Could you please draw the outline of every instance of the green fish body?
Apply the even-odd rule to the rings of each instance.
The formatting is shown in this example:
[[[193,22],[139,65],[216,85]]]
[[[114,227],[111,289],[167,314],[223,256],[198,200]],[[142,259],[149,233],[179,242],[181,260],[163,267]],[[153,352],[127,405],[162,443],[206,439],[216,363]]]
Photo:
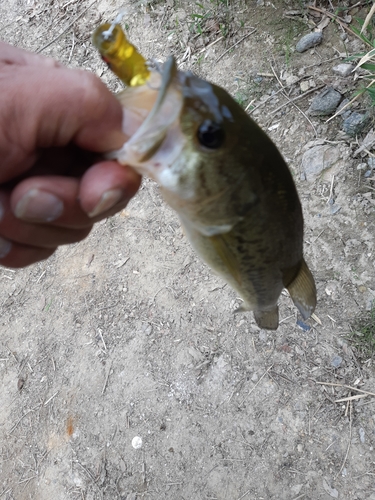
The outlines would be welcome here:
[[[172,57],[165,64],[161,73],[153,72],[148,84],[124,91],[118,96],[124,108],[124,132],[130,137],[122,149],[112,154],[119,161],[154,179],[160,186],[164,199],[178,214],[186,235],[199,256],[238,293],[244,302],[240,310],[252,310],[257,323],[261,328],[276,329],[278,325],[278,299],[283,288],[288,289],[292,299],[305,320],[312,314],[316,305],[316,291],[313,277],[303,258],[303,219],[301,206],[292,176],[279,151],[270,139],[225,90],[186,72],[179,72]]]

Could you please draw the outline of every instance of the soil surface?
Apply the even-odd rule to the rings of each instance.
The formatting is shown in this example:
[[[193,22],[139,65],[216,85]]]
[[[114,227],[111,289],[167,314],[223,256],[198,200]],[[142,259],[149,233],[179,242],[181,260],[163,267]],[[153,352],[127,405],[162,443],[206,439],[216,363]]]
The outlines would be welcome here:
[[[313,319],[297,325],[297,312],[287,294],[280,296],[280,325],[276,333],[258,329],[251,314],[233,315],[238,302],[236,294],[199,261],[183,235],[176,216],[162,200],[154,182],[146,180],[126,210],[98,224],[84,242],[60,248],[51,259],[22,270],[0,269],[0,369],[1,391],[0,416],[0,500],[103,499],[260,500],[375,499],[375,397],[356,390],[375,392],[374,366],[371,357],[361,356],[348,339],[351,325],[366,315],[375,297],[374,270],[374,175],[365,177],[361,164],[367,161],[368,150],[356,153],[366,133],[351,139],[341,131],[343,120],[306,116],[309,105],[321,87],[332,86],[350,99],[360,84],[352,76],[343,78],[332,72],[341,55],[365,51],[361,41],[332,21],[324,28],[322,44],[301,54],[294,51],[296,42],[323,20],[320,14],[289,2],[200,0],[199,4],[182,0],[146,2],[95,1],[3,0],[0,5],[1,39],[23,48],[52,56],[68,66],[84,68],[99,75],[115,92],[123,87],[101,61],[89,38],[98,24],[113,19],[122,7],[128,36],[145,56],[163,61],[173,52],[182,67],[228,89],[278,145],[293,173],[303,207],[305,222],[305,256],[317,282],[318,306]],[[338,161],[311,180],[302,180],[302,157],[309,142],[316,141],[333,148]],[[350,9],[341,15],[365,16],[368,11],[350,13]],[[357,112],[367,101],[358,99]]]

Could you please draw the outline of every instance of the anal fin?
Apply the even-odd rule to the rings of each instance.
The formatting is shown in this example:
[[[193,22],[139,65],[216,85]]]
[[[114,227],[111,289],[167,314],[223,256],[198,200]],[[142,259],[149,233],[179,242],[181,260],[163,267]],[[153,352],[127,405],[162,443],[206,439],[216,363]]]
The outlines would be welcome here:
[[[302,263],[299,272],[292,282],[287,287],[289,293],[295,305],[305,320],[309,318],[315,309],[317,300],[316,295],[316,289],[314,279],[304,259],[302,259]]]
[[[271,330],[275,330],[278,328],[279,320],[279,315],[278,306],[275,306],[272,310],[266,311],[257,310],[253,311],[254,317],[259,327],[264,329]]]

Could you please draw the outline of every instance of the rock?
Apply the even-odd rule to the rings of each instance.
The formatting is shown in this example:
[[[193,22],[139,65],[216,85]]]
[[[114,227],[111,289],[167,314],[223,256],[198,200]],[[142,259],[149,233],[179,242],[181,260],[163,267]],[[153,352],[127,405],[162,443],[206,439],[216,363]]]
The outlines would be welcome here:
[[[313,116],[324,116],[329,115],[335,111],[339,104],[342,99],[342,95],[337,91],[331,87],[327,87],[314,98],[309,108],[308,113]]]
[[[343,120],[344,120],[349,117],[352,112],[349,108],[345,108],[342,112],[341,110],[350,102],[349,99],[345,98],[346,99],[343,99],[338,107],[337,112],[337,114],[341,116]]]
[[[301,320],[297,320],[296,324],[304,331],[308,331],[312,328],[307,324],[305,323]]]
[[[329,210],[331,215],[335,215],[337,213],[341,210],[341,206],[337,205],[338,204],[334,204],[330,206]]]
[[[343,130],[350,136],[354,137],[361,132],[365,128],[369,121],[370,117],[368,113],[362,114],[357,112],[353,112],[349,117],[344,120],[343,126]]]
[[[343,358],[337,355],[331,360],[331,364],[334,368],[338,368],[341,364],[343,360]]]
[[[354,68],[354,66],[350,64],[346,63],[342,63],[337,65],[332,68],[334,73],[335,73],[342,77],[346,77],[350,76]]]
[[[135,436],[132,440],[132,447],[135,449],[140,449],[142,446],[142,438],[138,436]]]
[[[366,301],[365,307],[366,311],[371,311],[374,306],[374,298],[372,297],[368,297]]]
[[[359,155],[359,153],[360,153],[366,149],[371,150],[375,144],[375,134],[373,129],[371,129],[366,135],[362,141],[360,146],[353,154],[354,157]],[[375,157],[373,160],[371,157],[367,160],[370,168],[374,168],[375,166]]]
[[[313,32],[302,37],[298,42],[296,46],[296,50],[301,53],[321,43],[323,37],[322,32]]]
[[[262,342],[266,342],[268,338],[267,333],[263,330],[262,329],[259,333],[259,340]]]
[[[365,443],[365,432],[363,428],[360,428],[359,431],[359,435],[361,443]]]
[[[295,485],[291,487],[291,492],[292,490],[293,495],[298,495],[302,489],[303,485],[304,484],[299,484]]]
[[[323,479],[323,487],[326,492],[333,498],[338,498],[338,491],[334,488],[332,488],[327,480],[328,479]]]
[[[310,86],[309,81],[305,80],[301,82],[300,85],[301,92],[307,92],[305,91],[309,90]]]
[[[337,147],[328,145],[318,145],[306,151],[302,158],[302,166],[303,172],[301,176],[302,179],[311,182],[325,170],[334,166],[340,159],[340,151]]]
[[[298,82],[299,78],[298,76],[291,74],[286,74],[285,77],[285,81],[287,86],[291,86]]]

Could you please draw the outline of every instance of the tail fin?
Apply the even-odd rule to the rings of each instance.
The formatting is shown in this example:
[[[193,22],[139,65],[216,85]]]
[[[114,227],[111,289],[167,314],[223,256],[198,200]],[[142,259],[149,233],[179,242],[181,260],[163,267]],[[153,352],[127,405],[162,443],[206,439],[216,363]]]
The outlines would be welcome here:
[[[291,283],[287,287],[287,288],[294,303],[305,320],[309,318],[315,309],[317,300],[316,295],[316,289],[314,279],[304,259],[302,259],[302,265],[297,275]]]
[[[269,330],[276,330],[278,327],[279,314],[278,310],[278,306],[275,306],[272,310],[268,311],[264,311],[258,310],[253,311],[254,317],[259,327]]]

